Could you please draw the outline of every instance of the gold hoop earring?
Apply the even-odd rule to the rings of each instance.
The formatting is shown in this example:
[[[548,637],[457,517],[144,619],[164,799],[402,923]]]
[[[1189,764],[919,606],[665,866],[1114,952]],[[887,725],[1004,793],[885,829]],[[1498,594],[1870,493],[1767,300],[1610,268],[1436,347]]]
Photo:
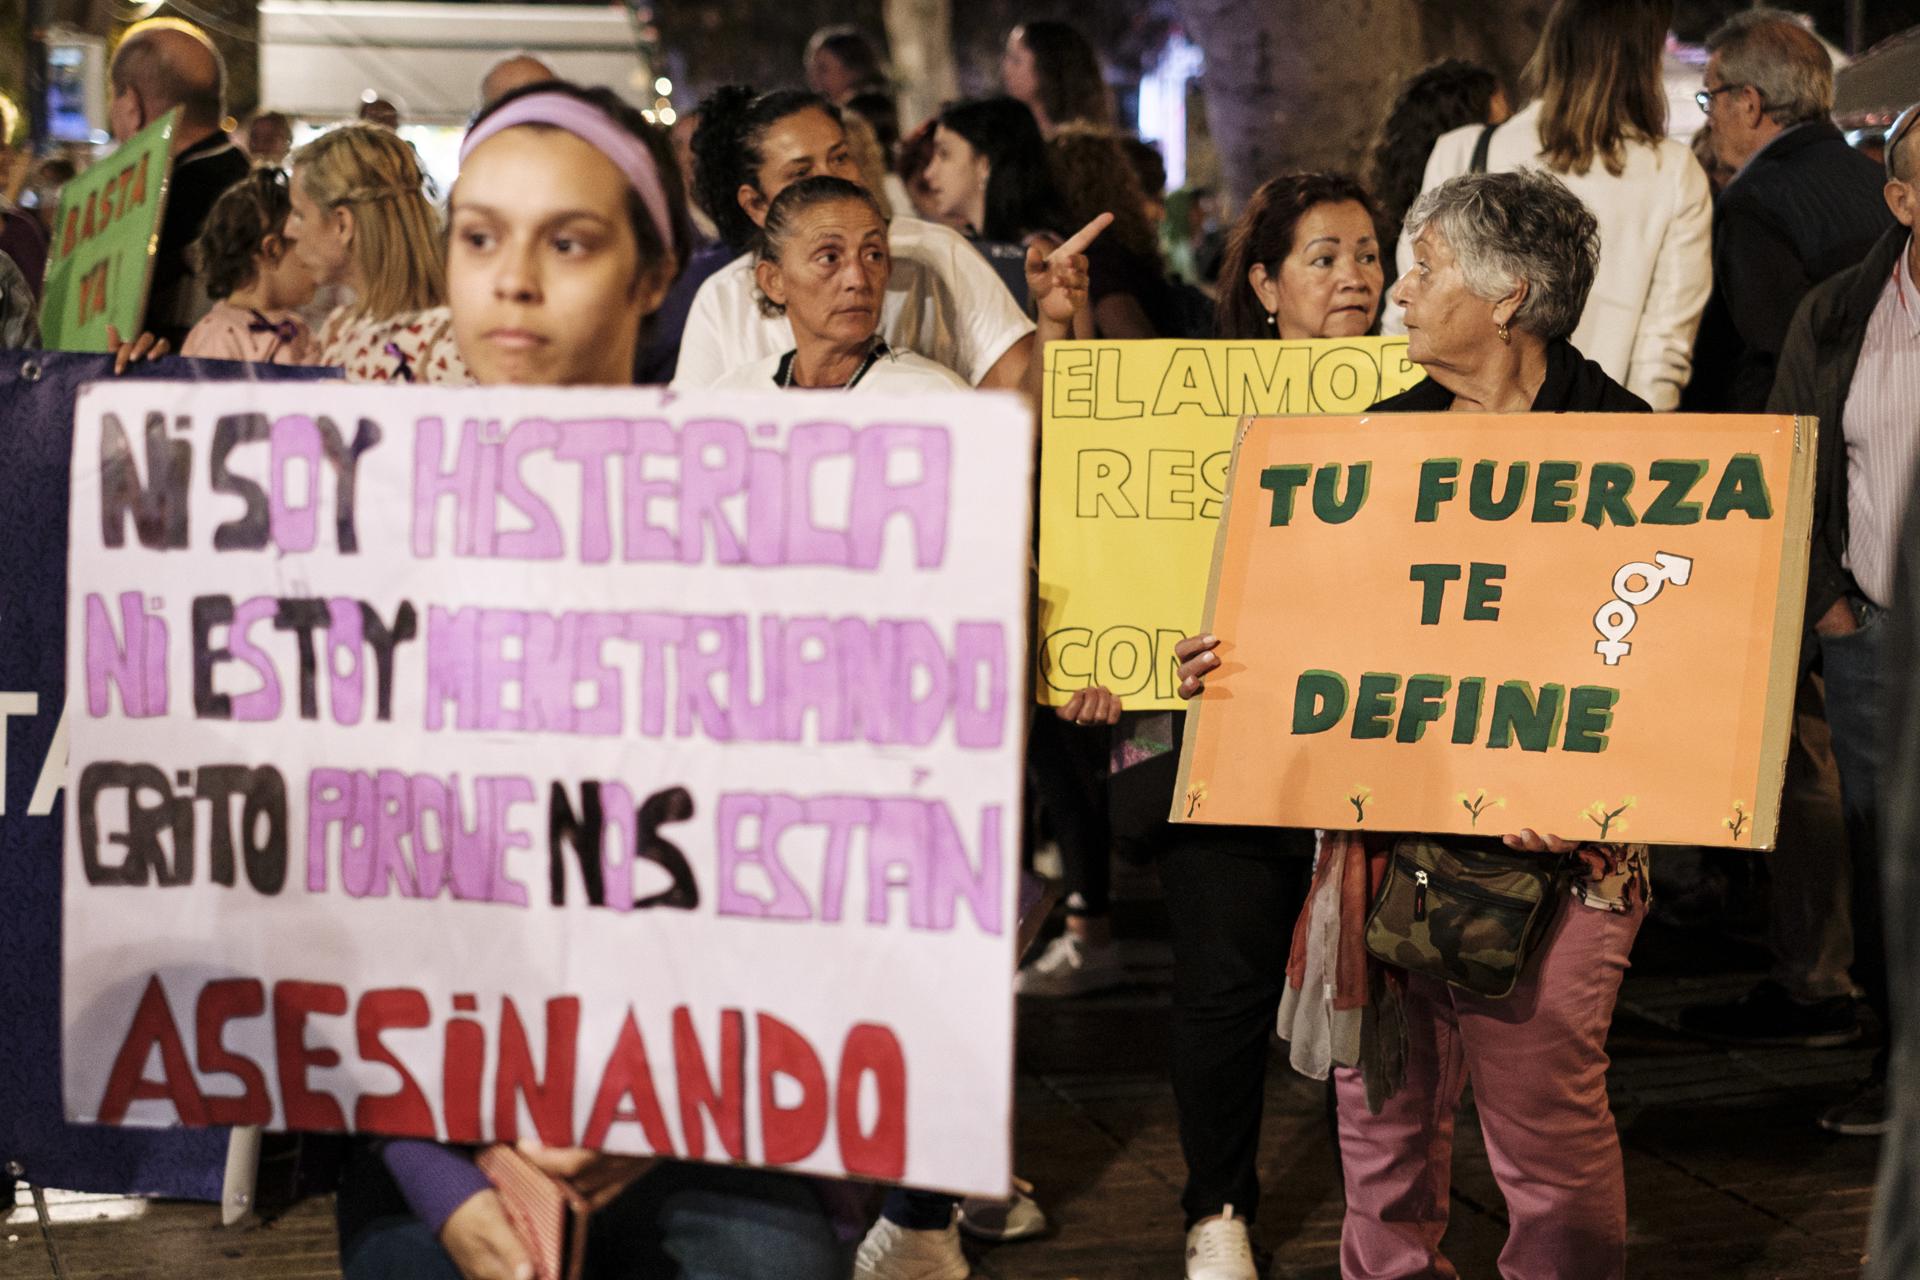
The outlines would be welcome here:
[[[1504,344],[1510,345],[1511,340],[1509,326],[1507,323],[1503,322],[1497,325],[1497,335],[1500,341]]]

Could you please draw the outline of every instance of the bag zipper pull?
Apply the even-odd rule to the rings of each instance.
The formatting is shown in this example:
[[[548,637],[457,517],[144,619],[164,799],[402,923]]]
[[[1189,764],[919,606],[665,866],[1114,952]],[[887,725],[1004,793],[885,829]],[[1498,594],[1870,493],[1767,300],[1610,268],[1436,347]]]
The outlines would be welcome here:
[[[1424,870],[1416,870],[1415,875],[1415,887],[1413,920],[1417,922],[1422,921],[1426,918],[1426,898],[1429,879],[1428,873]]]

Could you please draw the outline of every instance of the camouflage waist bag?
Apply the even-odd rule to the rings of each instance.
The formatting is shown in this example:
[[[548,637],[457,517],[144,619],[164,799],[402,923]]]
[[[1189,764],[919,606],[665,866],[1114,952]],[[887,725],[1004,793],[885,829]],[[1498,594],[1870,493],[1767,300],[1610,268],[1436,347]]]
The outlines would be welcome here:
[[[1403,836],[1395,843],[1386,878],[1367,920],[1364,942],[1369,953],[1383,963],[1444,980],[1457,987],[1486,997],[1503,998],[1511,993],[1567,897],[1575,859],[1513,853],[1497,842],[1455,840],[1444,844],[1428,836]]]

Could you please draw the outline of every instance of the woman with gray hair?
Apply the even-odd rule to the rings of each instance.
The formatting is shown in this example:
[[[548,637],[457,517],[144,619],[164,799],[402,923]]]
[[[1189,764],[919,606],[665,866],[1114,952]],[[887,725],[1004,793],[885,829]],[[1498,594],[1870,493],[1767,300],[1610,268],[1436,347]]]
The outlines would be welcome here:
[[[1535,855],[1567,860],[1575,884],[1510,995],[1494,999],[1432,977],[1370,962],[1366,1010],[1332,1013],[1333,1060],[1346,1199],[1341,1268],[1345,1280],[1456,1274],[1439,1249],[1448,1224],[1453,1117],[1470,1078],[1489,1160],[1507,1205],[1511,1232],[1498,1264],[1507,1280],[1611,1280],[1624,1274],[1627,1221],[1622,1157],[1606,1089],[1606,1037],[1629,952],[1648,906],[1645,846],[1577,842],[1524,829],[1497,841],[1433,835],[1414,837],[1463,860]],[[1532,170],[1455,177],[1422,196],[1410,212],[1411,266],[1393,290],[1407,317],[1410,359],[1426,368],[1428,380],[1375,406],[1371,412],[1648,412],[1648,406],[1570,344],[1594,280],[1599,249],[1596,219],[1555,177]],[[1370,873],[1402,837],[1323,831],[1311,898],[1296,929],[1294,957],[1307,954],[1313,914],[1335,911],[1342,952],[1364,934]],[[1179,644],[1181,697],[1192,698],[1219,669],[1218,637],[1202,634]],[[1290,962],[1291,999],[1281,1010],[1281,1034],[1311,1035],[1313,1018]]]
[[[1597,271],[1601,243],[1596,218],[1559,180],[1539,170],[1469,175],[1447,181],[1421,197],[1409,213],[1410,265],[1391,293],[1405,315],[1409,359],[1427,369],[1429,379],[1374,407],[1376,411],[1577,411],[1648,412],[1649,406],[1576,351],[1569,340],[1580,320]]]

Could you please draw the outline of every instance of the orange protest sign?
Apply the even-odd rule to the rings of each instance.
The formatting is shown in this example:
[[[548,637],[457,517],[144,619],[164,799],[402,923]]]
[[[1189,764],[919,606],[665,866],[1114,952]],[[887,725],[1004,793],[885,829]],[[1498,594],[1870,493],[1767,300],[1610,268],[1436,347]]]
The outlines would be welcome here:
[[[1173,817],[1196,822],[1489,835],[1529,828],[1575,838],[1772,848],[1801,638],[1812,493],[1815,420],[1736,415],[1444,414],[1248,419],[1237,444],[1208,590],[1206,630],[1220,638],[1220,667],[1190,711]]]

